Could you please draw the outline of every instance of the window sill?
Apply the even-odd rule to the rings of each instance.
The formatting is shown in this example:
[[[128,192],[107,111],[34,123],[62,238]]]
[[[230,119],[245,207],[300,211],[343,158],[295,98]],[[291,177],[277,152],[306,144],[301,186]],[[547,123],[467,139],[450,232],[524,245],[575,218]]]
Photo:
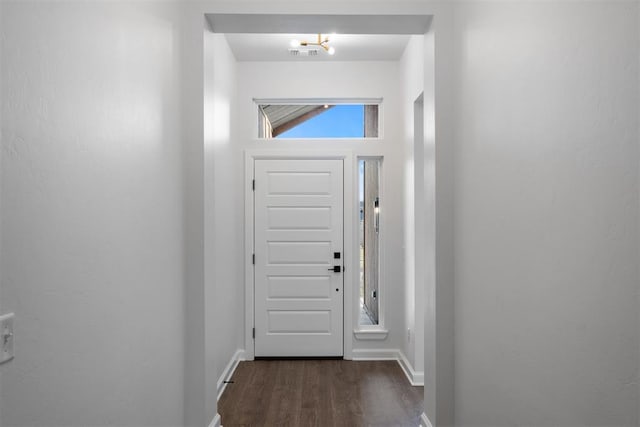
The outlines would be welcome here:
[[[388,330],[384,329],[355,329],[354,334],[355,338],[359,340],[385,340],[388,335]]]

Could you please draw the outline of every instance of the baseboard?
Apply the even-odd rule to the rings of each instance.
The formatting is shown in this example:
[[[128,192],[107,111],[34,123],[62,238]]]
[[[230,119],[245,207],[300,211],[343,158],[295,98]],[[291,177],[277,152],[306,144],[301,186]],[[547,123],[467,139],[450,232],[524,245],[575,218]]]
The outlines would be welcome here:
[[[395,349],[353,349],[352,360],[356,361],[379,360],[396,360],[407,377],[412,386],[424,386],[424,372],[420,371],[415,371],[412,365],[401,350]]]
[[[226,387],[227,383],[224,382],[230,378],[231,378],[240,361],[244,361],[244,350],[238,349],[235,353],[231,358],[217,382],[217,399],[221,399],[220,398]]]
[[[424,386],[424,371],[415,371],[412,365],[408,359],[401,350],[398,350],[398,362],[408,379],[412,386]]]
[[[209,425],[209,427],[222,427],[221,422],[221,418],[219,414],[217,412],[215,416]]]
[[[354,349],[352,352],[352,360],[356,361],[379,360],[398,360],[398,356],[399,350],[395,349]]]
[[[431,423],[426,414],[426,413],[423,412],[421,415],[420,419],[421,423],[421,427],[433,427],[432,423]]]

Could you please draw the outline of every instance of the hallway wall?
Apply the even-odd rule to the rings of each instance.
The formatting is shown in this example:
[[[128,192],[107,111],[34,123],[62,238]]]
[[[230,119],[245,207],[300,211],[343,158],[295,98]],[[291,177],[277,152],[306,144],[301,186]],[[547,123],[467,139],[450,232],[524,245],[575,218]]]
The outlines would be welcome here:
[[[404,182],[404,217],[405,225],[404,238],[405,298],[403,307],[405,339],[403,341],[403,351],[416,371],[422,372],[424,368],[424,323],[425,253],[424,248],[426,235],[424,227],[425,196],[423,183],[418,182],[418,177],[424,177],[423,145],[416,150],[415,137],[414,103],[424,90],[424,35],[413,35],[410,40],[399,62],[402,86],[403,140],[405,155]]]
[[[205,79],[211,88],[211,97],[205,97],[205,284],[206,288],[215,287],[215,298],[212,302],[215,308],[208,315],[207,324],[212,326],[212,333],[207,335],[207,341],[214,350],[209,356],[215,357],[216,367],[211,387],[223,376],[226,366],[237,350],[244,349],[244,259],[242,234],[238,230],[243,230],[243,211],[236,211],[237,193],[228,190],[241,188],[236,164],[237,154],[235,139],[237,117],[233,114],[236,104],[236,62],[223,34],[209,33],[207,37],[206,53]],[[210,360],[208,366],[215,361]]]
[[[96,3],[2,2],[0,28],[2,140],[0,286],[2,290],[1,312],[16,311],[16,359],[0,367],[3,385],[0,400],[3,426],[155,425],[183,425],[183,356],[184,310],[182,151],[179,44],[181,11],[175,3]]]
[[[2,76],[4,72],[4,67],[2,66],[3,56],[0,50],[0,100],[4,99],[4,95],[3,91],[4,89]],[[0,147],[3,147],[3,140],[2,123],[3,109],[0,102]],[[0,314],[4,314],[3,310],[4,306],[2,298],[2,288],[1,279],[0,279]],[[2,227],[0,225],[0,278],[1,278],[2,258],[1,241],[2,241],[1,234]],[[0,191],[1,193],[2,181],[2,163],[1,159],[3,155],[0,148]],[[0,365],[0,396],[2,396],[2,382],[3,384],[2,376],[3,370]],[[2,418],[2,406],[0,403],[0,427],[3,427]],[[1,4],[0,7],[0,23],[3,22],[3,9]],[[1,224],[3,215],[2,213],[1,196],[0,198],[0,223]]]
[[[169,2],[63,3],[0,2],[0,108],[2,155],[0,166],[0,312],[16,311],[17,359],[1,367],[0,425],[182,425],[184,395],[188,406],[200,398],[205,409],[204,385],[183,393],[183,373],[205,383],[186,353],[205,358],[205,349],[184,349],[176,342],[204,333],[204,318],[194,317],[191,304],[205,306],[201,295],[203,210],[202,113],[201,7]],[[438,36],[436,74],[437,138],[448,150],[435,155],[439,173],[451,174],[455,212],[455,420],[458,425],[638,425],[640,351],[638,305],[639,216],[638,145],[639,123],[638,8],[636,2],[396,2],[366,2],[370,12],[432,12],[449,17]],[[299,1],[295,6],[238,0],[219,7],[212,1],[208,11],[318,12],[314,3]],[[324,4],[322,13],[360,13],[361,0]],[[403,230],[398,226],[392,248],[401,251]],[[180,40],[186,27],[195,28],[197,40]],[[399,94],[400,84],[390,72],[389,83]],[[182,26],[181,17],[186,7],[194,12]],[[364,152],[373,153],[380,147],[370,144]],[[403,275],[401,263],[393,274]],[[246,146],[260,146],[246,138]]]
[[[451,93],[455,108],[454,138],[455,208],[455,425],[637,425],[638,421],[638,141],[638,3],[626,2],[470,2],[453,5],[453,83]]]

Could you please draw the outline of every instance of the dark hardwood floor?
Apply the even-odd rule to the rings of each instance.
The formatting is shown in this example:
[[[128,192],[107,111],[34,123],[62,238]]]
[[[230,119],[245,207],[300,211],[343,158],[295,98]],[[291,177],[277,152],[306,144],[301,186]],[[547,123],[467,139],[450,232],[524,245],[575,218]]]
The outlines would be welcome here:
[[[420,426],[420,416],[423,411],[423,387],[412,387],[396,361],[297,360],[259,360],[240,363],[218,403],[218,410],[224,427],[242,426]]]

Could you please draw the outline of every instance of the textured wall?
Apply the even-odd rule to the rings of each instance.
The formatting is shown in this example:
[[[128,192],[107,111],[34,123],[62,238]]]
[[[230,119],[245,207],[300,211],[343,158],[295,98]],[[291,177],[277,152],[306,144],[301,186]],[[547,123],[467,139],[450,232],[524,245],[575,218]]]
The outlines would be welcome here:
[[[182,425],[183,416],[183,281],[182,184],[178,44],[177,13],[172,5],[147,3],[3,3],[1,20],[2,154],[1,203],[2,261],[1,265],[2,311],[16,311],[16,359],[2,370],[2,424],[7,426],[138,425]]]
[[[455,408],[457,425],[637,425],[638,313],[638,17],[636,2],[542,2],[538,3],[484,2],[455,4],[453,21],[453,98],[455,106],[455,329]]]

